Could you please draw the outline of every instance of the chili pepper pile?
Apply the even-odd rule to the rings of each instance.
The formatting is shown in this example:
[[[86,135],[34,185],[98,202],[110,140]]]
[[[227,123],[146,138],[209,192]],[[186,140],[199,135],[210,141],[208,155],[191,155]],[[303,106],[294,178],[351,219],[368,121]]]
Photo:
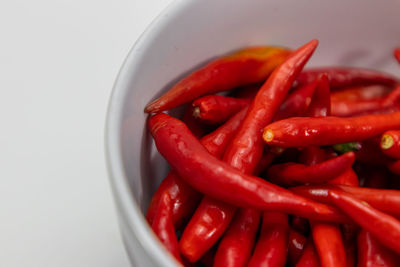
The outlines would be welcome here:
[[[172,167],[153,196],[145,215],[154,232],[174,258],[184,266],[398,266],[400,262],[400,80],[395,76],[375,70],[343,67],[303,68],[317,48],[318,40],[313,40],[294,51],[279,47],[251,47],[220,57],[182,79],[165,94],[145,107],[145,112],[156,113],[149,117],[148,126],[158,150]],[[176,108],[186,104],[186,110],[182,120],[161,112]],[[394,49],[395,58],[400,62],[399,49]]]

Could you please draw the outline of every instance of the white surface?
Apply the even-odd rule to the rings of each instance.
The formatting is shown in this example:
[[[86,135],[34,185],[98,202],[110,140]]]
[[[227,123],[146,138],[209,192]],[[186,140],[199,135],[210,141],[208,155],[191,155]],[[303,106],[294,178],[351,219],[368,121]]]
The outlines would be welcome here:
[[[103,137],[106,108],[113,83],[120,67],[131,46],[150,22],[172,0],[119,0],[115,1],[75,0],[16,0],[12,1],[0,1],[0,162],[0,266],[116,266],[123,267],[129,265],[120,237],[104,161]]]

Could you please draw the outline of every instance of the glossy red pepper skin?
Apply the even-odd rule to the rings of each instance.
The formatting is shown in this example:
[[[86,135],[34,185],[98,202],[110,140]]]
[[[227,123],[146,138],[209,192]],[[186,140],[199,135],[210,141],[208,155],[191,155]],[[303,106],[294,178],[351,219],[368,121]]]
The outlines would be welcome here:
[[[387,267],[395,267],[399,265],[400,260],[400,256],[384,247],[375,239],[371,233],[363,229],[359,233],[357,240],[358,252],[358,267],[374,267],[378,266]]]
[[[383,134],[381,138],[380,147],[383,153],[387,155],[396,159],[400,159],[400,130],[390,130],[392,131],[387,131]]]
[[[252,99],[243,99],[224,96],[216,95],[208,95],[197,99],[192,103],[193,111],[193,116],[198,119],[205,123],[210,124],[217,124],[222,123],[228,120],[231,116],[235,114],[243,108],[249,105]]]
[[[263,217],[261,232],[255,248],[253,253],[247,266],[250,267],[263,267],[272,266],[281,267],[285,266],[287,255],[289,232],[290,228],[288,222],[288,216],[285,214],[277,212],[264,212]]]
[[[397,217],[400,217],[400,194],[399,190],[381,189],[370,188],[350,186],[340,185],[317,185],[313,186],[302,186],[290,188],[295,192],[308,198],[325,203],[332,204],[331,200],[329,197],[329,191],[334,190],[341,190],[351,195],[356,198],[365,202],[377,209]]]
[[[330,116],[331,112],[330,90],[328,77],[326,73],[325,73],[318,77],[317,82],[317,86],[314,94],[313,95],[310,105],[305,113],[306,116],[317,117],[323,117]]]
[[[317,183],[326,182],[335,178],[342,174],[352,166],[355,160],[355,155],[352,151],[326,161],[309,166],[292,162],[272,165],[268,170],[267,176],[270,181],[276,184],[287,186],[291,186],[306,183]]]
[[[277,210],[291,214],[296,214],[308,218],[318,220],[342,222],[347,219],[341,215],[337,210],[325,205],[320,204],[298,196],[285,189],[267,182],[257,177],[244,174],[234,168],[212,156],[190,132],[182,122],[166,114],[159,114],[152,116],[149,120],[149,129],[154,138],[156,146],[160,152],[183,179],[196,189],[205,194],[240,207],[249,207],[258,208],[261,210]]]
[[[227,149],[224,156],[224,161],[241,172],[247,174],[253,173],[261,159],[264,147],[260,134],[264,125],[269,122],[285,97],[295,77],[301,70],[317,46],[318,42],[314,40],[295,51],[280,66],[276,68],[268,79],[260,89],[249,107],[249,110],[238,132]],[[190,239],[195,241],[195,237],[186,228],[180,241],[181,251],[186,257],[190,257],[193,260],[201,256],[201,251],[185,251],[185,243]],[[202,236],[198,235],[197,242],[208,243],[209,248],[214,244],[207,240],[214,240],[223,234],[224,230],[222,227],[217,227],[220,231],[214,231],[215,226],[209,231],[204,230]],[[234,189],[225,188],[227,195],[235,196],[235,192],[242,194],[242,190],[238,191]],[[227,209],[221,206],[221,213],[227,214],[235,211],[231,208]],[[209,221],[213,218],[198,216],[202,220],[207,220],[211,225],[215,225]],[[216,223],[227,225],[230,223],[217,221]],[[191,220],[190,225],[195,224],[194,220]],[[205,198],[209,202],[213,203],[211,199]],[[240,201],[242,204],[238,206],[243,206],[244,202]],[[254,209],[258,206],[250,206]],[[226,216],[228,220],[232,216]],[[222,196],[215,194],[218,197]],[[258,208],[264,209],[259,206]],[[190,236],[190,238],[185,237]]]
[[[333,267],[346,267],[346,254],[342,238],[340,229],[338,225],[325,223],[312,224],[312,232],[313,238],[318,255],[320,260],[321,266],[326,267],[330,266]]]
[[[397,78],[389,74],[373,70],[367,69],[358,68],[336,67],[328,67],[324,68],[318,68],[308,69],[304,71],[298,76],[296,80],[298,84],[305,84],[309,83],[317,78],[322,74],[326,73],[328,77],[331,89],[341,88],[341,87],[357,85],[376,84],[386,85],[390,86],[394,86],[398,82]]]
[[[260,133],[264,125],[272,121],[274,115],[285,98],[296,76],[301,70],[311,56],[318,44],[318,40],[313,40],[292,53],[281,65],[276,68],[268,79],[260,89],[250,106],[246,117],[237,134],[233,139],[224,156],[225,159],[230,159],[229,162],[235,162],[235,167],[242,170],[245,173],[252,173],[261,157],[264,146]],[[248,145],[250,141],[252,145]]]
[[[299,260],[295,266],[298,267],[319,267],[320,265],[317,253],[311,239],[307,242],[307,243],[302,255]]]
[[[280,120],[294,116],[302,116],[307,109],[310,104],[313,95],[317,86],[318,80],[316,80],[300,87],[291,92],[282,104],[274,118],[274,121]]]
[[[333,117],[311,118],[291,118],[275,122],[269,125],[264,128],[263,138],[267,144],[283,147],[302,147],[310,145],[330,145],[355,141],[361,141],[378,135],[388,130],[400,128],[400,112],[396,112],[390,114],[372,115],[368,115],[356,117],[345,118]]]
[[[289,266],[294,266],[300,258],[306,245],[307,239],[304,235],[292,229],[291,229],[289,233],[288,246],[288,262]]]
[[[157,190],[154,194],[149,205],[146,215],[146,218],[150,225],[152,224],[161,198],[165,193],[169,193],[172,209],[172,216],[173,224],[175,229],[179,229],[193,212],[196,208],[201,199],[202,194],[197,191],[181,179],[177,173],[171,170],[164,179]]]
[[[157,210],[155,214],[154,219],[151,226],[154,232],[167,250],[180,262],[182,262],[180,255],[177,237],[176,236],[172,216],[172,205],[171,200],[168,194],[169,193],[165,193],[161,196]]]
[[[159,201],[164,192],[168,192],[171,199],[173,209],[172,210],[174,226],[177,230],[182,226],[185,220],[193,213],[199,202],[202,194],[195,190],[185,182],[172,170],[162,182],[157,190],[154,194],[147,210],[146,217],[151,225]],[[213,132],[203,137],[200,141],[203,146],[207,149],[209,153],[217,157],[221,157],[224,152],[226,147],[241,123],[247,111],[246,108],[235,115],[226,123]]]
[[[379,137],[375,137],[364,141],[360,143],[362,148],[355,152],[356,154],[356,161],[367,165],[376,166],[385,166],[393,160],[391,157],[387,156],[381,151],[380,146],[380,141]]]
[[[229,55],[220,58],[213,61],[202,68],[193,72],[181,80],[162,96],[146,106],[145,112],[150,113],[155,113],[167,110],[189,102],[200,96],[233,89],[238,86],[253,83],[264,81],[275,67],[283,62],[290,52],[286,49],[275,47],[254,47],[241,50]]]
[[[343,173],[334,179],[330,180],[329,183],[332,184],[341,185],[345,185],[358,186],[359,182],[357,175],[353,169],[351,168],[349,168]]]
[[[362,114],[375,113],[387,113],[386,110],[392,108],[398,108],[400,100],[400,87],[398,87],[388,94],[380,98],[366,99],[344,100],[336,101],[332,100],[332,115],[335,116],[343,117],[358,116]]]
[[[261,212],[255,209],[238,209],[232,222],[228,229],[225,233],[218,247],[213,266],[230,267],[246,266],[251,254],[259,224]]]
[[[373,235],[377,240],[387,247],[393,250],[400,255],[400,244],[398,241],[400,237],[400,222],[395,218],[382,212],[355,198],[349,194],[342,191],[331,190],[329,193],[329,197],[337,207],[338,207],[342,210],[358,224]]]

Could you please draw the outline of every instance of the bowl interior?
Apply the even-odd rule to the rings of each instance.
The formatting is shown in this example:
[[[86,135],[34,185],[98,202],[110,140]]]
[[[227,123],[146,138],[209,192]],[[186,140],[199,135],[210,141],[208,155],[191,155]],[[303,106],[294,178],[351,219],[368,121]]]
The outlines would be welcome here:
[[[125,63],[116,82],[108,113],[106,147],[112,184],[120,216],[124,218],[125,227],[131,228],[129,232],[152,257],[163,257],[158,266],[172,266],[173,262],[158,245],[148,228],[141,213],[145,210],[153,193],[169,168],[157,152],[146,129],[147,115],[142,112],[147,103],[159,96],[184,75],[215,57],[233,50],[252,45],[278,45],[296,48],[312,39],[319,39],[320,43],[308,66],[340,65],[366,67],[382,70],[396,74],[400,69],[393,58],[392,52],[393,48],[400,45],[400,30],[398,16],[400,2],[396,0],[378,1],[370,0],[340,1],[329,1],[307,0],[303,1],[261,0],[240,1],[224,0],[197,0],[187,1],[176,1],[159,16],[135,45]]]

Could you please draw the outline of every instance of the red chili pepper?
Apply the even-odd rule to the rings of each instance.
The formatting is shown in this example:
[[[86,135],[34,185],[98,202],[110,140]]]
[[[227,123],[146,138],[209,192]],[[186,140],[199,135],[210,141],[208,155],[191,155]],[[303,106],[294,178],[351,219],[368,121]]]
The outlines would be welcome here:
[[[281,65],[276,68],[268,79],[260,89],[249,108],[249,110],[238,132],[232,141],[232,143],[227,149],[223,158],[230,162],[234,163],[235,167],[242,170],[245,173],[252,173],[261,157],[264,147],[260,133],[264,125],[272,121],[274,115],[285,98],[296,76],[302,69],[318,45],[318,40],[313,40],[292,53]]]
[[[289,233],[288,246],[288,263],[290,266],[294,266],[300,258],[302,254],[305,247],[306,241],[307,243],[307,238],[302,234],[296,231],[291,229]]]
[[[310,42],[291,54],[280,66],[276,68],[257,94],[249,108],[249,110],[241,127],[225,153],[223,160],[236,169],[243,173],[250,174],[255,170],[264,150],[264,145],[260,135],[263,125],[271,121],[274,114],[285,97],[295,77],[300,71],[319,43],[315,40]],[[202,236],[198,235],[197,240],[189,230],[185,230],[180,241],[181,251],[186,257],[190,257],[193,260],[201,256],[201,251],[185,251],[185,243],[189,240],[203,243],[201,247],[206,247],[206,243],[210,248],[214,243],[224,232],[224,228],[215,226],[210,217],[197,216],[197,220],[207,220],[208,223],[213,226],[209,231],[204,230]],[[227,214],[233,212],[232,207],[223,211],[224,207],[221,207],[221,213]],[[232,188],[233,191],[229,191],[229,195],[233,196],[236,189]],[[216,223],[227,225],[230,223],[218,221]],[[221,197],[221,194],[211,194],[211,196]],[[189,224],[195,224],[193,218]],[[241,196],[243,190],[237,191]],[[226,216],[227,220],[233,218],[230,216]],[[242,207],[245,202],[240,201]],[[252,207],[257,208],[261,207],[257,205]],[[220,231],[214,231],[216,227]],[[225,200],[225,201],[234,204],[236,202],[230,202]]]
[[[219,245],[215,258],[214,265],[216,267],[220,266],[224,267],[241,266],[246,266],[251,254],[256,235],[258,229],[260,218],[260,211],[253,209],[239,209],[228,229],[225,233],[222,240]]]
[[[379,210],[397,217],[400,217],[400,190],[380,189],[370,188],[349,186],[339,185],[317,185],[315,186],[300,186],[291,188],[292,191],[298,194],[308,198],[328,204],[333,204],[329,196],[329,192],[332,190],[341,190],[350,194],[360,200],[365,202]]]
[[[311,224],[312,234],[315,246],[322,266],[326,267],[337,266],[346,266],[346,254],[339,226],[334,224],[312,222]],[[313,149],[312,151],[317,155],[313,155],[310,151],[306,151],[306,155],[310,156],[310,159],[305,158],[306,161],[311,161],[316,160],[314,164],[309,167],[317,166],[322,164],[321,161],[323,157],[318,149]],[[319,110],[324,109],[324,105],[319,106],[315,105],[313,106],[317,107],[313,109],[311,113],[313,115],[320,115],[324,116],[324,113],[320,113]],[[351,169],[352,164],[348,166],[342,167],[342,172]],[[320,175],[323,176],[328,174],[330,172],[324,173],[321,172]],[[355,154],[351,152],[352,154],[353,164],[354,162]],[[328,162],[339,157],[335,157],[324,162]],[[330,105],[327,105],[325,100],[325,108]],[[329,98],[325,94],[325,98]],[[336,177],[339,175],[335,175],[332,177]],[[320,102],[324,103],[324,101]],[[343,156],[347,154],[341,155]]]
[[[201,194],[190,186],[179,177],[174,171],[170,171],[164,179],[155,193],[152,198],[147,211],[146,217],[150,225],[152,224],[158,208],[160,202],[163,195],[167,193],[169,194],[170,200],[172,207],[172,216],[173,224],[175,229],[179,229],[193,212],[196,208],[201,198]]]
[[[325,223],[312,224],[312,233],[315,246],[322,266],[331,266],[333,267],[346,266],[346,254],[343,242],[341,235],[340,229],[338,225]]]
[[[319,76],[324,73],[326,73],[328,77],[331,89],[334,89],[347,86],[359,85],[374,84],[379,84],[383,85],[394,86],[398,82],[397,78],[389,74],[373,70],[367,69],[357,68],[335,67],[329,67],[325,68],[320,68],[308,69],[302,72],[297,78],[297,84],[305,84],[309,83],[314,80]]]
[[[300,87],[295,90],[289,94],[285,101],[283,102],[274,118],[274,121],[280,120],[294,116],[300,116],[304,114],[308,107],[311,101],[313,95],[317,86],[318,80],[315,81]]]
[[[201,258],[203,254],[215,244],[229,225],[235,213],[236,207],[230,205],[212,198],[205,196],[198,207],[185,229],[179,242],[180,252],[191,262],[195,262]],[[222,233],[220,234],[213,234],[215,233]]]
[[[393,131],[388,131],[383,134],[381,138],[380,147],[383,153],[387,155],[396,159],[400,159],[400,130],[391,130]]]
[[[362,141],[392,129],[400,128],[400,112],[394,112],[396,113],[377,115],[368,115],[356,117],[344,118],[333,117],[311,118],[291,118],[275,122],[265,127],[263,137],[266,143],[270,145],[275,145],[283,147],[302,147],[310,145],[329,145],[354,141]]]
[[[166,178],[162,182],[160,186],[154,194],[147,211],[146,217],[150,224],[151,224],[161,196],[167,191],[170,196],[173,208],[172,212],[174,225],[176,229],[180,228],[185,220],[193,213],[199,202],[201,197],[201,194],[192,188],[177,175],[175,171],[170,171]],[[226,123],[213,132],[203,137],[200,142],[207,149],[209,153],[217,157],[221,157],[226,147],[241,123],[248,109],[244,109],[235,115]]]
[[[389,169],[393,174],[400,175],[400,160],[397,160],[397,161],[389,163],[388,166]]]
[[[327,159],[326,156],[326,151],[325,151],[319,147],[315,146],[309,146],[307,147],[306,147],[302,150],[299,158],[299,162],[306,165],[314,165],[318,163],[322,162]]]
[[[386,110],[392,108],[398,108],[400,97],[400,87],[398,87],[384,97],[371,99],[342,100],[338,101],[332,100],[332,115],[334,116],[345,117],[354,116],[362,114],[373,113],[386,113]]]
[[[152,223],[152,228],[154,232],[158,237],[168,251],[180,262],[182,262],[179,251],[178,241],[176,236],[175,231],[173,224],[172,213],[172,205],[171,200],[167,192],[161,196],[157,210],[155,214],[154,219]]]
[[[208,124],[215,124],[222,123],[226,121],[233,115],[245,107],[248,106],[252,99],[243,99],[223,96],[217,95],[208,95],[203,97],[199,98],[192,103],[193,109],[193,116],[204,122]]]
[[[325,182],[333,179],[337,177],[343,173],[350,168],[353,164],[355,160],[355,155],[353,152],[349,152],[342,155],[317,164],[309,166],[292,162],[280,164],[273,165],[268,169],[267,176],[272,183],[288,186],[292,186],[297,184],[308,183],[316,183]]]
[[[330,91],[328,78],[326,73],[325,75],[325,73],[318,77],[317,82],[317,87],[313,96],[309,107],[305,114],[306,116],[317,117],[323,117],[330,116],[331,111],[330,96]]]
[[[398,49],[397,47],[394,51],[394,55],[398,62],[400,63],[400,46]]]
[[[213,61],[202,68],[193,72],[181,80],[166,93],[162,96],[146,106],[145,111],[147,113],[164,111],[189,102],[202,95],[214,93],[233,89],[238,86],[253,83],[264,81],[275,68],[284,61],[284,60],[290,53],[288,50],[276,47],[254,47],[241,50],[230,55],[225,56]]]
[[[304,250],[302,255],[299,260],[295,266],[298,267],[319,267],[320,265],[317,253],[311,239],[309,240],[308,240],[307,244]]]
[[[373,235],[382,244],[400,254],[400,244],[398,241],[400,237],[400,223],[397,219],[378,210],[370,206],[366,203],[353,197],[349,194],[342,191],[334,190],[329,190],[329,196],[334,204],[338,206],[342,210],[358,224]]]
[[[330,180],[329,182],[330,184],[345,185],[358,186],[359,181],[357,175],[352,168],[348,168],[346,171],[334,179]]]
[[[343,222],[347,220],[337,210],[325,205],[320,204],[298,196],[285,189],[267,182],[260,178],[244,174],[234,168],[212,156],[207,151],[200,143],[190,132],[182,122],[166,114],[159,114],[152,116],[149,120],[149,128],[159,151],[183,179],[196,189],[205,194],[225,202],[241,207],[249,207],[258,208],[261,210],[274,210],[291,214],[296,214],[308,218],[317,220]]]
[[[359,233],[357,241],[358,249],[358,267],[374,267],[378,266],[387,267],[395,267],[399,265],[400,259],[399,255],[389,250],[383,246],[373,237],[371,233],[363,229]],[[385,232],[381,234],[386,234]]]
[[[336,91],[330,92],[330,97],[332,102],[351,101],[353,102],[361,100],[366,100],[379,99],[384,97],[388,95],[393,89],[393,87],[381,85],[358,85],[356,86],[352,86],[346,87]]]
[[[281,266],[285,266],[288,246],[288,242],[289,232],[290,228],[288,224],[288,216],[285,214],[277,212],[264,212],[262,222],[262,226],[260,235],[253,253],[247,266],[249,267],[264,266],[275,266],[277,267]]]

